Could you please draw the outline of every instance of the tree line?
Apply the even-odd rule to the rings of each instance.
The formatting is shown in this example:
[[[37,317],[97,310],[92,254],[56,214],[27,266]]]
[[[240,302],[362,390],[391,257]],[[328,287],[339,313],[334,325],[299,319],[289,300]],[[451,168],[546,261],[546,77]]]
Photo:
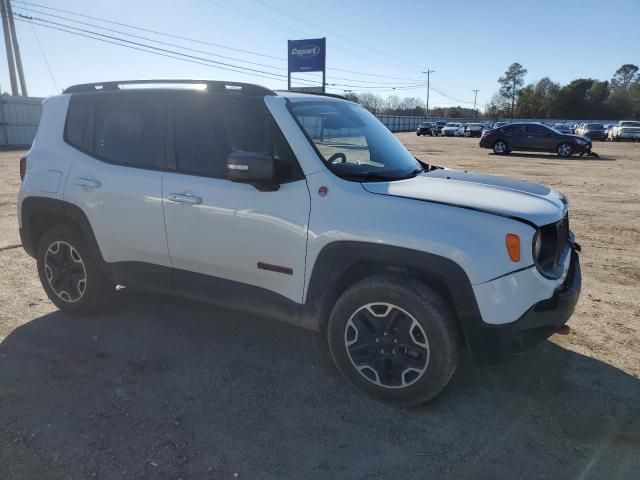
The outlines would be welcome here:
[[[401,98],[396,95],[390,95],[386,98],[372,93],[360,93],[350,92],[345,94],[346,98],[358,103],[375,115],[393,115],[416,116],[427,116],[426,106],[423,101],[417,97],[409,97]],[[476,117],[480,118],[482,116],[481,111],[459,106],[453,106],[451,107],[438,107],[429,109],[429,116],[438,117],[460,118],[462,117],[469,118]]]
[[[429,117],[494,119],[503,118],[569,119],[640,119],[640,75],[638,65],[626,64],[617,69],[610,80],[602,81],[590,78],[578,78],[563,86],[547,77],[525,85],[526,68],[514,62],[498,80],[500,86],[499,90],[492,98],[483,115],[479,110],[459,106],[430,108],[428,113]],[[345,96],[351,100],[359,103],[375,115],[427,116],[427,112],[423,101],[417,97],[400,98],[397,94],[386,97],[370,93],[361,93],[349,92]]]
[[[568,119],[640,119],[640,80],[639,67],[632,64],[626,64],[617,69],[610,80],[602,81],[590,78],[578,78],[563,86],[547,77],[525,86],[524,78],[528,70],[518,63],[513,63],[499,79],[500,89],[493,97],[485,113],[488,118],[534,118],[543,119],[547,118]]]

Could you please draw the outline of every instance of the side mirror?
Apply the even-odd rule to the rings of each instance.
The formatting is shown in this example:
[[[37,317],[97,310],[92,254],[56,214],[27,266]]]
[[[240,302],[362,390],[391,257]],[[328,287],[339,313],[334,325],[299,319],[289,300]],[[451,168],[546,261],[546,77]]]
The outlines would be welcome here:
[[[279,189],[275,174],[275,161],[271,156],[250,152],[233,152],[227,156],[227,167],[228,177],[232,182],[244,183],[252,185],[260,191],[274,191]]]

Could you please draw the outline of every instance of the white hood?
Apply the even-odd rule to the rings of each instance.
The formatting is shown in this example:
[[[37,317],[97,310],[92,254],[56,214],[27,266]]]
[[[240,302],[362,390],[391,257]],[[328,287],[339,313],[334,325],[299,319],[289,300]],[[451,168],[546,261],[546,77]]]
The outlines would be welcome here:
[[[512,218],[524,220],[539,226],[555,222],[564,217],[567,209],[567,201],[563,195],[544,186],[523,181],[497,176],[476,174],[455,170],[441,169],[421,174],[411,179],[396,181],[363,183],[363,188],[372,193],[403,197],[472,209]]]

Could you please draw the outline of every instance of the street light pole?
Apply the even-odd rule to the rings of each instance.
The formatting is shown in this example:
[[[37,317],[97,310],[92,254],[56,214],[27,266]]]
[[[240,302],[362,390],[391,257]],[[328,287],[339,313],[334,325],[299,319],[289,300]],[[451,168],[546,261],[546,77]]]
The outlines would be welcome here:
[[[435,70],[431,70],[427,69],[427,71],[423,71],[422,73],[427,75],[427,91],[426,110],[426,114],[428,117],[429,111],[429,105],[430,85],[430,74],[435,72]]]

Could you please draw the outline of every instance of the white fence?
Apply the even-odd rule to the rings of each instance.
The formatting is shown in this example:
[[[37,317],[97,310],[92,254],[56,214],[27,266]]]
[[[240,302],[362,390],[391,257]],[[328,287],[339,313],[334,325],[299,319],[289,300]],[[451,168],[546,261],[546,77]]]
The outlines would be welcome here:
[[[29,146],[31,145],[35,137],[42,110],[42,98],[14,96],[4,94],[0,96],[0,146],[18,147]]]

